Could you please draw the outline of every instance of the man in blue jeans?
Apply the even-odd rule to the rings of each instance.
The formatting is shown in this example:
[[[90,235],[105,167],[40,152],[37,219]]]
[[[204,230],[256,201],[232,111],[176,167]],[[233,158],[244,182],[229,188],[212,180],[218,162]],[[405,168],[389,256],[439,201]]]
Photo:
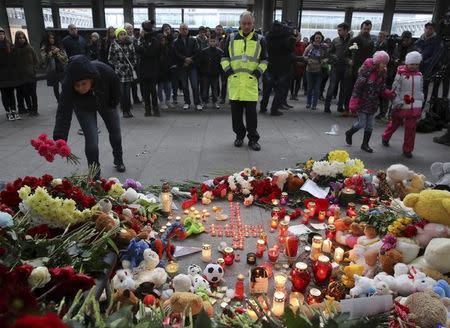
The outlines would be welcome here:
[[[71,58],[67,66],[62,86],[62,90],[57,111],[53,136],[54,140],[62,139],[67,141],[71,123],[72,113],[74,111],[85,137],[85,152],[89,166],[95,165],[100,166],[99,159],[97,124],[97,112],[102,118],[109,133],[109,139],[113,150],[114,164],[118,172],[125,172],[125,167],[122,156],[122,143],[119,114],[116,107],[120,100],[120,83],[118,77],[110,66],[98,61],[90,61],[85,55],[76,55]],[[100,178],[100,170],[95,177]]]

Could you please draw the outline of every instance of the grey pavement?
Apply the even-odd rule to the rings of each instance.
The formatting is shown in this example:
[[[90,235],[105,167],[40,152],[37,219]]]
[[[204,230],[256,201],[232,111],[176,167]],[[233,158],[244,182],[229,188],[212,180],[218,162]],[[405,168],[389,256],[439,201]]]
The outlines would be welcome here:
[[[121,118],[124,156],[127,172],[122,174],[115,172],[107,132],[99,116],[99,125],[101,132],[99,136],[100,157],[103,176],[131,177],[138,179],[144,184],[159,183],[161,179],[180,181],[185,179],[202,180],[215,174],[232,172],[247,167],[256,166],[264,170],[281,169],[291,167],[310,158],[320,159],[329,151],[337,148],[348,150],[352,157],[363,159],[367,167],[375,169],[383,169],[394,163],[402,163],[417,171],[429,176],[429,167],[435,161],[450,161],[450,147],[433,143],[431,139],[444,133],[418,134],[416,140],[416,147],[413,159],[406,159],[401,156],[401,147],[403,136],[403,130],[399,129],[392,139],[390,148],[383,148],[380,137],[385,125],[377,122],[371,143],[375,153],[368,154],[360,150],[362,130],[354,136],[354,144],[351,148],[344,143],[344,131],[349,128],[354,119],[341,117],[332,106],[332,115],[323,113],[323,104],[319,104],[317,112],[305,109],[305,96],[300,96],[298,101],[288,101],[295,107],[280,117],[265,115],[258,115],[260,139],[263,151],[257,152],[249,150],[246,144],[240,149],[233,147],[234,135],[232,131],[230,109],[228,105],[224,105],[220,110],[208,109],[200,113],[193,110],[185,111],[179,108],[162,111],[161,117],[144,117],[143,105],[135,105],[134,112],[135,117],[131,119]],[[69,175],[75,170],[86,170],[86,163],[84,159],[84,137],[77,135],[78,123],[74,115],[68,143],[75,154],[82,158],[82,165],[78,167],[68,165],[60,157],[50,164],[36,154],[28,141],[44,132],[52,135],[56,106],[51,88],[46,86],[45,81],[40,81],[38,85],[39,111],[41,115],[36,118],[25,118],[21,121],[7,122],[5,116],[0,118],[0,180],[7,181],[23,175],[49,173],[55,175]],[[340,130],[336,137],[325,134],[336,123]],[[177,101],[182,105],[182,95]]]

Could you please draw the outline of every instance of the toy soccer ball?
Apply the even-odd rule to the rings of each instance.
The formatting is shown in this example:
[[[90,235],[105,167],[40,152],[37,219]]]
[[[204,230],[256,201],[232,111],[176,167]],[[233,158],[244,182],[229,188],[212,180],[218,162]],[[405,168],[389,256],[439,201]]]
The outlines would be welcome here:
[[[188,266],[187,273],[190,277],[193,277],[197,275],[201,275],[202,274],[202,270],[201,267],[196,264],[192,264]]]
[[[203,274],[207,280],[211,283],[216,284],[223,278],[224,274],[222,267],[218,264],[208,264],[203,271]]]

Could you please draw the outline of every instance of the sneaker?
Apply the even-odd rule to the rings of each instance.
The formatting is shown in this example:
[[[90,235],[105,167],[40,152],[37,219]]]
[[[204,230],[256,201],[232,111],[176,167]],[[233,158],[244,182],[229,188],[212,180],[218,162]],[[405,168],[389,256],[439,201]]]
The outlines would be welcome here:
[[[263,108],[261,108],[259,112],[262,114],[263,114],[267,113],[267,109]]]
[[[182,108],[184,109],[182,110],[188,110],[190,106],[189,104],[185,103]]]
[[[411,152],[403,152],[403,156],[407,158],[412,158],[413,156]]]
[[[174,108],[173,107],[172,102],[171,104],[168,100],[166,103],[166,106],[170,109]]]
[[[203,110],[203,106],[199,104],[199,105],[196,106],[196,110],[198,111],[202,111]]]
[[[277,110],[275,111],[273,111],[269,114],[272,116],[282,116],[283,114],[283,113]]]
[[[385,147],[389,147],[390,145],[389,146],[389,141],[387,140],[382,139],[382,145]]]
[[[123,164],[115,165],[115,167],[117,171],[122,173],[126,171],[126,168],[124,164],[122,163]]]
[[[216,103],[213,103],[213,107],[217,108],[215,109],[220,109],[220,105]]]
[[[310,103],[309,105],[308,103],[306,106],[306,109],[310,109],[311,107]]]
[[[78,129],[77,134],[80,135],[84,135],[83,130],[82,129]]]
[[[13,113],[7,112],[6,115],[8,121],[15,121],[15,115]]]
[[[259,143],[255,141],[250,141],[248,144],[249,148],[250,148],[255,151],[260,151],[261,149],[261,147]]]
[[[175,106],[179,103],[178,102],[177,100],[173,100],[172,104]]]
[[[167,104],[163,103],[160,105],[161,110],[167,110],[169,108]]]
[[[239,148],[242,147],[244,140],[242,139],[237,138],[234,142],[234,146]]]
[[[292,106],[287,103],[284,103],[281,105],[289,109],[293,108],[293,106]]]
[[[124,112],[123,114],[123,118],[132,118],[133,116],[134,115],[130,112]]]

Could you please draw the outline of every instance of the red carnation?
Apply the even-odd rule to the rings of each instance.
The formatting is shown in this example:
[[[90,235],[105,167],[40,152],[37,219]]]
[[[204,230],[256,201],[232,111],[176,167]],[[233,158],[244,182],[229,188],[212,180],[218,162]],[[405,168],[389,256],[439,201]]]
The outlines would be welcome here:
[[[32,139],[31,142],[31,144],[36,150],[43,144],[41,140],[37,139]]]
[[[53,154],[49,153],[48,153],[44,156],[45,158],[48,162],[53,162],[55,158],[55,156]]]
[[[56,142],[55,142],[59,149],[60,148],[64,146],[67,146],[67,144],[65,140],[59,139],[60,140],[56,140]]]
[[[413,225],[408,225],[404,231],[404,236],[408,238],[412,238],[412,237],[416,236],[417,232],[417,228]]]
[[[202,194],[208,191],[211,191],[212,189],[211,187],[203,183],[201,185],[201,190]]]
[[[64,146],[59,149],[59,153],[62,157],[66,157],[70,156],[71,152],[71,150],[67,145],[65,146]]]
[[[68,328],[68,326],[63,323],[58,316],[54,313],[48,313],[42,316],[30,315],[24,316],[18,319],[10,328],[46,328],[50,327],[55,328]]]
[[[49,175],[50,174],[46,174],[42,176],[42,180],[44,185],[49,185],[53,180],[54,179],[53,176]]]
[[[48,135],[44,133],[43,133],[39,135],[38,139],[45,142],[48,138]]]

